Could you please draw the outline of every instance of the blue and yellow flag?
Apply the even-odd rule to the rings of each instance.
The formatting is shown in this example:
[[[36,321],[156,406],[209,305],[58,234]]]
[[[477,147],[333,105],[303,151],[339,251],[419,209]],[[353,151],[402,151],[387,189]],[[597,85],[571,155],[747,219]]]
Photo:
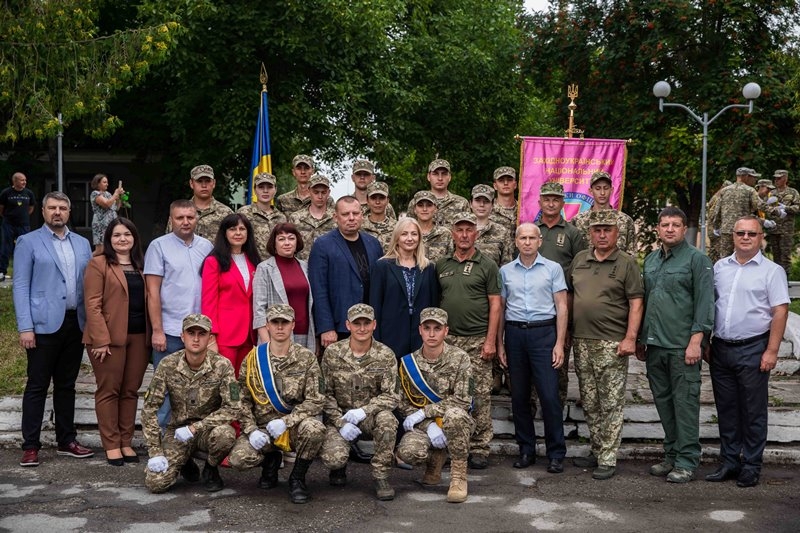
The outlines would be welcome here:
[[[268,98],[266,86],[266,73],[262,64],[262,87],[260,108],[254,138],[251,165],[251,173],[248,182],[248,190],[250,193],[245,200],[248,205],[256,201],[253,180],[256,175],[263,172],[272,173],[271,163],[269,125],[268,104]]]

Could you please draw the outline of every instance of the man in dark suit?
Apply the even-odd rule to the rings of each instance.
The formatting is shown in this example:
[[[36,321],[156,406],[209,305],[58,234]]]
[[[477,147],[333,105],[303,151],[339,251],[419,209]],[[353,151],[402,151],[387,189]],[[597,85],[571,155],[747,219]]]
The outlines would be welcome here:
[[[82,333],[86,318],[83,297],[83,272],[91,256],[91,247],[86,239],[70,231],[66,226],[70,212],[70,199],[62,192],[50,192],[43,198],[44,227],[18,238],[14,259],[13,294],[20,344],[27,352],[27,385],[23,396],[22,427],[24,453],[19,465],[29,467],[39,465],[38,451],[41,447],[40,436],[46,398],[51,379],[54,387],[53,404],[58,454],[81,458],[92,457],[93,451],[77,443],[74,421],[75,385],[83,354]]]
[[[348,309],[358,303],[367,303],[370,289],[370,267],[384,254],[379,241],[370,235],[360,231],[363,218],[360,204],[354,196],[344,196],[337,201],[335,207],[335,219],[337,228],[320,237],[314,242],[309,259],[309,277],[314,303],[313,311],[316,329],[320,336],[322,348],[349,336],[346,324]]]

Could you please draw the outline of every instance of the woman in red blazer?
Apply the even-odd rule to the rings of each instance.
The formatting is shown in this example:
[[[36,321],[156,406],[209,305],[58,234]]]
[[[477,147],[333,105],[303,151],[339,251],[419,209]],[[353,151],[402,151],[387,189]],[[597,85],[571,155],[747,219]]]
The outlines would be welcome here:
[[[146,293],[142,271],[144,261],[137,229],[131,221],[125,218],[117,218],[107,226],[103,239],[102,254],[92,258],[84,272],[84,298],[87,318],[83,336],[96,379],[95,406],[101,440],[106,453],[108,463],[114,466],[139,462],[139,458],[131,446],[135,425],[139,388],[149,361],[147,341],[150,337],[146,303]]]
[[[246,216],[236,213],[225,217],[222,221],[214,242],[214,248],[205,260],[201,268],[202,283],[201,312],[210,318],[212,323],[212,339],[209,347],[230,360],[238,377],[241,364],[254,345],[252,300],[253,294],[252,281],[255,270],[260,261],[255,242],[252,226]]]

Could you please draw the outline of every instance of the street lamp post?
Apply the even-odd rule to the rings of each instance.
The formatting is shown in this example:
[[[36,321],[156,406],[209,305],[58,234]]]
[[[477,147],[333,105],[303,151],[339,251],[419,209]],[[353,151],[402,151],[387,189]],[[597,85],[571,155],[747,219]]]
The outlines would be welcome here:
[[[664,98],[668,97],[671,91],[671,86],[665,81],[659,81],[653,85],[653,95],[659,99],[659,108],[661,112],[667,107],[676,107],[684,110],[703,127],[702,142],[702,200],[700,216],[700,250],[705,253],[706,224],[707,165],[707,150],[708,126],[727,110],[734,108],[746,108],[748,114],[752,114],[754,102],[761,94],[761,87],[756,83],[752,82],[745,85],[741,92],[749,104],[732,104],[725,107],[709,119],[707,111],[701,116],[685,105],[676,103],[664,103]]]

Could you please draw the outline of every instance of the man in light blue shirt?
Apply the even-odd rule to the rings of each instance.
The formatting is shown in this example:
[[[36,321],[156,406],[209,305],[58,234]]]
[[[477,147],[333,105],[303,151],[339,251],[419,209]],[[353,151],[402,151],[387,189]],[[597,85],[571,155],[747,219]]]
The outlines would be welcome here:
[[[147,293],[147,305],[152,329],[153,365],[155,369],[164,357],[184,348],[181,337],[183,317],[200,312],[201,285],[200,266],[213,247],[210,241],[194,233],[197,222],[197,210],[190,200],[175,200],[170,207],[170,219],[172,232],[154,240],[146,250],[144,271]],[[164,429],[171,415],[168,396],[158,414],[159,423]]]
[[[547,471],[551,473],[563,473],[563,461],[566,451],[562,420],[562,406],[559,398],[558,369],[563,363],[567,324],[567,288],[563,271],[559,264],[543,257],[538,251],[542,241],[540,229],[534,223],[524,223],[517,228],[515,241],[519,254],[518,258],[499,269],[502,281],[501,297],[503,310],[498,333],[498,354],[501,364],[509,368],[515,436],[521,452],[513,467],[525,468],[536,462],[536,439],[531,406],[531,383],[535,385],[541,404],[545,429],[546,452],[549,462]]]

